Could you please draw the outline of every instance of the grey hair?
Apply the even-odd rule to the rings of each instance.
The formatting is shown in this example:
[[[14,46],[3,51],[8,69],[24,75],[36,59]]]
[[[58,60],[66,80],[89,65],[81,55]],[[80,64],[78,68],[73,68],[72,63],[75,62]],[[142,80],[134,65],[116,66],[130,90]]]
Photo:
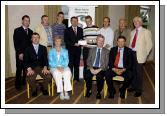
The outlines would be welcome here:
[[[97,36],[97,40],[99,38],[103,38],[104,41],[105,39],[105,38],[102,34],[98,34]]]

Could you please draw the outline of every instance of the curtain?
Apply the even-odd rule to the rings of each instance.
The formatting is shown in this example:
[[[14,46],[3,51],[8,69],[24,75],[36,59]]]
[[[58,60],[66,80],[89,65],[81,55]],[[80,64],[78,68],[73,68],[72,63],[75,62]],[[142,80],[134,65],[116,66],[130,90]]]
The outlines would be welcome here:
[[[44,8],[44,12],[47,16],[48,14],[49,19],[49,23],[52,24],[56,22],[56,18],[57,14],[61,9],[60,5],[45,5]]]
[[[13,76],[12,73],[11,69],[10,56],[10,52],[9,37],[9,31],[8,16],[8,7],[9,6],[5,5],[5,77],[12,77]]]
[[[126,5],[125,8],[125,18],[127,19],[128,27],[131,29],[135,28],[133,26],[133,18],[136,16],[140,16],[140,6],[138,5]]]
[[[101,28],[103,25],[103,18],[107,16],[108,16],[108,5],[97,5],[99,6],[95,8],[95,24],[99,27]]]

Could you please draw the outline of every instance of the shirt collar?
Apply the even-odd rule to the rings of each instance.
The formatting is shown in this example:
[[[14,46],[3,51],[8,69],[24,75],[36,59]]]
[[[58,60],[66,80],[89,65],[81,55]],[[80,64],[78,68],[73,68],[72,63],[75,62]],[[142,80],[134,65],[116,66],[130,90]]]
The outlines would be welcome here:
[[[32,43],[34,47],[38,47],[39,45],[40,44],[36,44]]]
[[[22,25],[22,26],[24,30],[27,29],[28,29],[28,28]]]
[[[139,28],[135,28],[139,31],[140,31],[142,27],[141,25]]]
[[[120,48],[121,47],[118,47],[118,51],[119,49],[124,50],[124,47]]]

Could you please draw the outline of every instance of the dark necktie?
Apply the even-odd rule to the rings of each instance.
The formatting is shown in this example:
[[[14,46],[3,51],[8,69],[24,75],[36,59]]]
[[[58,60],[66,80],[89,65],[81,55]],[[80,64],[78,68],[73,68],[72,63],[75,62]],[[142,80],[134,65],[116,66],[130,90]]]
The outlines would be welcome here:
[[[131,46],[133,49],[135,46],[138,33],[138,30],[136,28],[136,32],[133,39]]]
[[[28,29],[24,29],[27,35],[28,35]]]
[[[76,27],[73,28],[75,35],[77,35],[77,31]]]
[[[114,64],[115,67],[118,68],[118,64],[120,59],[120,50],[122,49],[119,49],[117,53],[116,58]]]
[[[99,48],[96,55],[95,66],[95,67],[99,67],[100,61],[100,50]]]

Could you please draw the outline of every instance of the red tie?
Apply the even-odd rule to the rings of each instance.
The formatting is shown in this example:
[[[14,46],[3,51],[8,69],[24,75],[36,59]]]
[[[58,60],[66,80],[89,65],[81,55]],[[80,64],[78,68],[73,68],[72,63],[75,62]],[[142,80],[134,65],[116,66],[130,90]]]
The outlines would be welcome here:
[[[120,57],[120,50],[122,50],[118,48],[119,50],[117,53],[116,58],[114,64],[114,66],[118,68],[118,65]]]
[[[131,46],[133,49],[135,46],[138,33],[138,30],[136,28],[136,32],[133,39]]]

